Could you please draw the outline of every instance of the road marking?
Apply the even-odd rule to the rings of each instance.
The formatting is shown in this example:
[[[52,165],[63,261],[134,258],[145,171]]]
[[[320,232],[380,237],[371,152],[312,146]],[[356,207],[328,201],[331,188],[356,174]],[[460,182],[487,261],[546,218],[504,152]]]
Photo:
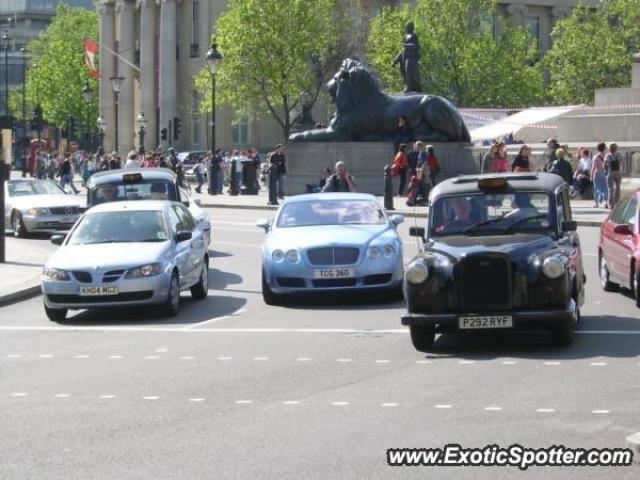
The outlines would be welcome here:
[[[54,358],[54,354],[41,354],[37,356],[39,357],[37,358],[48,359]]]
[[[202,402],[206,400],[203,398],[191,398],[190,397],[189,402]]]
[[[252,400],[236,400],[235,403],[238,404],[251,404],[253,403]]]
[[[90,358],[90,355],[81,354],[79,355],[74,355],[73,358],[78,359],[83,359]]]
[[[496,406],[487,406],[489,407],[485,407],[484,410],[489,411],[501,411],[502,409],[502,407]]]
[[[281,403],[284,405],[297,405],[301,402],[297,401],[288,400]]]
[[[546,366],[556,366],[561,364],[561,362],[555,361],[547,361],[542,363]]]
[[[122,359],[124,358],[123,355],[111,355],[107,358],[112,359]]]
[[[308,362],[312,360],[312,358],[310,357],[298,357],[296,360],[296,361],[301,362]]]
[[[475,364],[475,361],[469,360],[462,360],[458,361],[458,364],[462,365],[466,365]]]
[[[610,413],[610,410],[592,410],[592,413],[595,414],[606,414]]]
[[[419,364],[430,364],[433,362],[429,360],[418,360],[414,363]]]
[[[209,323],[213,323],[230,318],[229,314],[223,316],[217,317],[204,321],[192,324],[182,328],[184,330],[190,330],[194,329],[199,326]]]
[[[15,392],[11,394],[11,397],[24,397],[28,395],[28,393],[24,392]]]
[[[112,399],[116,398],[116,395],[107,394],[105,395],[101,395],[97,398],[104,399]]]
[[[502,363],[502,365],[514,365],[518,363],[515,361],[504,361],[500,363]]]
[[[379,364],[386,364],[391,363],[391,360],[385,359],[379,359],[381,360],[376,360],[375,364],[376,363]]]
[[[155,350],[155,353],[164,353],[168,351],[168,348],[166,347],[160,347]]]
[[[608,364],[605,362],[593,362],[589,364],[591,365],[589,366],[605,366]]]
[[[539,413],[554,413],[555,411],[555,409],[549,408],[538,408],[536,411]]]
[[[218,360],[223,361],[227,361],[232,360],[232,357],[228,356],[221,356],[217,357]]]
[[[146,397],[142,397],[142,399],[146,400],[155,401],[153,400],[157,400],[160,398],[157,396],[144,396]]]
[[[61,393],[53,395],[55,396],[53,397],[57,398],[67,398],[71,397],[71,394],[65,393]]]
[[[221,242],[216,241],[213,246],[218,245],[231,245],[236,247],[255,248],[261,248],[260,244],[239,243],[233,242]],[[235,230],[229,229],[218,229],[221,230],[230,230],[234,231]]]
[[[352,359],[348,358],[340,358],[336,360],[336,361],[340,363],[348,363],[352,361]]]
[[[153,360],[158,359],[161,357],[157,355],[146,355],[148,356],[143,357],[148,360]]]
[[[382,402],[381,407],[396,407],[400,405],[397,403],[383,403]]]
[[[451,409],[452,407],[452,405],[446,404],[438,404],[434,406],[434,408],[439,409]]]
[[[346,406],[350,404],[350,402],[344,401],[334,401],[336,402],[332,402],[331,405],[336,406]]]
[[[269,357],[264,356],[260,356],[258,357],[254,357],[253,360],[256,361],[268,361],[269,359]]]
[[[22,356],[22,354],[9,354],[5,356],[8,358],[21,358]]]
[[[197,357],[193,356],[182,356],[181,355],[180,360],[193,360]]]

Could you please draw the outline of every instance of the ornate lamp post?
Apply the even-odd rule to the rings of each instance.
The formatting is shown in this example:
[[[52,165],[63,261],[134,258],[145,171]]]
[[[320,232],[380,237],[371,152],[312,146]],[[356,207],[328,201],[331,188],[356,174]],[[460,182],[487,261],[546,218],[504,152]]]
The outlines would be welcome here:
[[[86,125],[85,140],[85,150],[87,151],[91,150],[90,139],[91,128],[90,125],[90,106],[93,96],[93,91],[90,86],[88,80],[87,80],[82,90],[82,94],[86,103],[87,111]]]
[[[138,127],[139,143],[139,154],[142,155],[145,153],[144,141],[146,130],[148,123],[144,115],[144,112],[140,112],[137,117],[136,122]]]
[[[119,132],[118,113],[119,99],[119,95],[124,77],[117,76],[119,77],[110,77],[112,88],[114,95],[115,119],[115,151],[117,152],[119,148]]]
[[[7,30],[5,30],[2,35],[2,44],[4,51],[4,92],[5,96],[4,109],[4,113],[8,123],[9,109],[9,100],[8,77],[8,55],[10,47],[10,38],[9,34]]]
[[[218,171],[213,164],[213,159],[215,155],[216,113],[215,107],[216,79],[216,75],[219,63],[222,61],[223,57],[217,48],[217,44],[214,40],[206,54],[206,62],[211,75],[212,83],[212,102],[211,125],[211,149],[212,155],[208,178],[209,183],[208,188],[208,192],[213,195],[217,193],[217,181]]]
[[[101,115],[100,115],[97,120],[96,124],[98,129],[99,135],[99,144],[100,154],[104,153],[104,139],[106,127],[106,122]]]

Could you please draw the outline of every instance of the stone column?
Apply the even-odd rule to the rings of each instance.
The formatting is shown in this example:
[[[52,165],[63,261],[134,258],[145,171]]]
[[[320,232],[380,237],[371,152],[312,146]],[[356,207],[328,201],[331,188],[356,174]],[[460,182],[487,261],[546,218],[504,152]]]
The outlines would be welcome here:
[[[135,58],[135,49],[134,36],[135,28],[134,5],[131,0],[118,0],[116,4],[116,10],[119,15],[119,35],[120,35],[118,52],[120,56],[118,64],[118,75],[124,78],[119,95],[119,150],[123,157],[134,148],[134,78],[136,74],[136,70],[122,60],[127,60],[129,63],[134,64]]]
[[[515,26],[525,26],[525,18],[528,12],[528,8],[526,5],[518,4],[509,4],[507,11],[510,16],[512,21]]]
[[[148,123],[146,134],[145,143],[147,148],[156,147],[155,143],[157,123],[156,118],[156,107],[155,94],[156,90],[155,79],[155,71],[156,67],[155,56],[155,49],[156,27],[155,23],[156,13],[156,6],[154,0],[140,0],[140,65],[141,69],[140,76],[140,110],[144,113]]]
[[[109,3],[105,0],[97,5],[98,12],[100,16],[100,34],[99,67],[101,74],[99,85],[99,104],[100,112],[106,123],[106,127],[104,141],[104,146],[105,152],[109,152],[114,149],[115,130],[114,99],[110,79],[114,74],[115,57],[105,47],[115,50],[115,14],[113,4]]]
[[[632,72],[632,88],[636,89],[640,89],[640,53],[636,53],[633,57]]]
[[[160,129],[168,128],[169,121],[173,121],[176,113],[176,92],[177,88],[176,81],[177,76],[176,67],[176,22],[177,16],[176,0],[161,0],[160,25],[160,73],[159,77],[160,89],[159,101],[160,111]],[[160,140],[161,147],[165,147],[169,145],[169,140]]]

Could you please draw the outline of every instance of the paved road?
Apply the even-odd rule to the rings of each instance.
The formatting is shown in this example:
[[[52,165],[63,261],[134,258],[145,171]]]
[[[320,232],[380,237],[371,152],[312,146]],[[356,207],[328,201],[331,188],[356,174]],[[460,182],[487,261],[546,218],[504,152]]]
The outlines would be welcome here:
[[[392,468],[385,465],[387,447],[439,447],[451,442],[473,447],[518,443],[525,446],[624,447],[626,436],[640,430],[639,388],[640,370],[640,321],[632,299],[622,294],[600,292],[597,282],[595,252],[597,228],[581,228],[588,279],[588,302],[575,344],[567,349],[551,348],[545,334],[504,334],[439,337],[435,354],[416,353],[399,321],[403,305],[370,298],[336,299],[319,298],[287,307],[265,307],[259,294],[260,246],[264,233],[253,226],[260,212],[224,210],[214,212],[214,232],[209,299],[196,303],[186,297],[178,319],[160,319],[147,312],[79,313],[61,326],[47,321],[39,297],[0,309],[0,478],[98,478],[102,479],[155,478],[512,478],[520,472],[513,468]],[[526,473],[527,478],[639,478],[640,467],[587,469],[535,468]],[[415,240],[406,240],[406,257],[416,251]],[[407,223],[400,228],[406,238]]]

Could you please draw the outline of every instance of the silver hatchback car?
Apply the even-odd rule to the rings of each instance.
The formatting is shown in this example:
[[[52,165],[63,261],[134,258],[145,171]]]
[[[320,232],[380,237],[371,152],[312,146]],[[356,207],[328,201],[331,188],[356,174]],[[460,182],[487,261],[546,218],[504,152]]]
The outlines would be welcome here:
[[[168,201],[109,202],[95,207],[84,214],[66,238],[54,235],[52,242],[61,246],[44,266],[42,281],[45,312],[51,321],[63,321],[69,309],[89,309],[111,307],[157,305],[165,316],[176,316],[180,302],[180,291],[190,289],[194,299],[205,299],[208,291],[208,250],[201,230],[186,207],[180,203]]]

